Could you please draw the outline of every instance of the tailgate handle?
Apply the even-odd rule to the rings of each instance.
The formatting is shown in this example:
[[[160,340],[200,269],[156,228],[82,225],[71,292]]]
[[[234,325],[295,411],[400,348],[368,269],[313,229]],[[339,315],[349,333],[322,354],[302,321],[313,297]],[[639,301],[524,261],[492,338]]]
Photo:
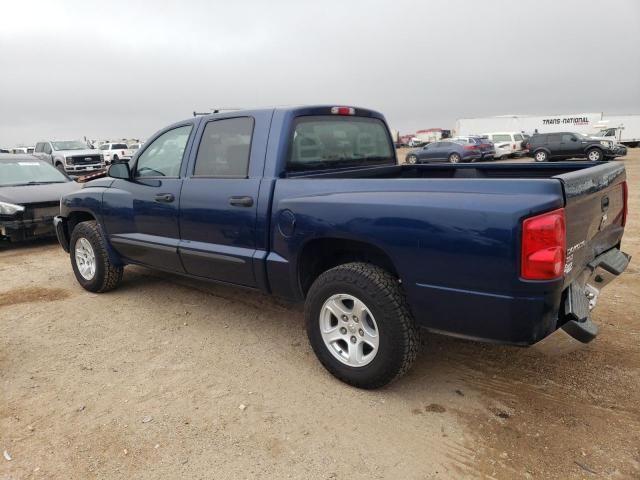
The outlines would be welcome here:
[[[608,196],[604,196],[601,201],[601,207],[603,212],[604,212],[608,209],[610,201]]]

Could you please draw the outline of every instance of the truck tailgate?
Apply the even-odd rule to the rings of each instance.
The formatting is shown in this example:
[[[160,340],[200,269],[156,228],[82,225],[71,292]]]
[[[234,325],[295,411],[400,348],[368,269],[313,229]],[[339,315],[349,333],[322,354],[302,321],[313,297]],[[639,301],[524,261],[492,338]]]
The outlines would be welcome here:
[[[624,229],[623,222],[626,205],[626,175],[623,162],[607,162],[555,176],[563,183],[566,202],[565,210],[567,245],[567,254],[565,270],[565,287],[569,285],[581,275],[589,263],[604,252],[620,244]]]

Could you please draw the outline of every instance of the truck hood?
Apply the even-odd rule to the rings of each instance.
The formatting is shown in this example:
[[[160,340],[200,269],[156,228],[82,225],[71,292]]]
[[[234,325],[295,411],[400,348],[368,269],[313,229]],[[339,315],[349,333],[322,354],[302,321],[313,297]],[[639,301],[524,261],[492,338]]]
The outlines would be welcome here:
[[[100,151],[95,149],[83,149],[81,150],[55,150],[54,154],[65,156],[78,156],[87,155],[85,156],[94,155],[101,155]]]
[[[80,185],[75,182],[71,181],[63,183],[55,183],[38,185],[10,186],[0,187],[0,201],[21,205],[58,201],[60,200],[61,196],[79,189]]]

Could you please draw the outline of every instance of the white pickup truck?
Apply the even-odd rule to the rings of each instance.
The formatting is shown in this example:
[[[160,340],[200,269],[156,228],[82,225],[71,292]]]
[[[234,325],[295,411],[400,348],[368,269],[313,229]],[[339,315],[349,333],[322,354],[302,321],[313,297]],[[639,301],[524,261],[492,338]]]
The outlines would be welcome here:
[[[105,164],[108,165],[115,161],[122,160],[128,161],[134,156],[135,150],[129,148],[128,144],[122,143],[105,143],[99,146],[99,148],[104,157]]]

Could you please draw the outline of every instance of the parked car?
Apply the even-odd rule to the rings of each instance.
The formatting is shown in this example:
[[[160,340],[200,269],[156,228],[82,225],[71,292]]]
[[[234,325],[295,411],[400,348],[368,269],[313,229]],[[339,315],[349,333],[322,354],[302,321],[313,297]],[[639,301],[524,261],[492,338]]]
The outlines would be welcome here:
[[[580,133],[566,132],[559,133],[539,134],[532,135],[527,144],[527,148],[532,154],[535,161],[540,162],[571,158],[586,158],[591,161],[602,161],[611,159],[626,154],[626,148],[622,145],[617,145],[610,141],[589,137]]]
[[[36,144],[34,152],[34,156],[51,164],[61,171],[70,174],[79,174],[99,170],[104,168],[104,163],[103,156],[95,150],[88,147],[86,143],[79,141],[41,141]]]
[[[103,143],[98,148],[101,152],[104,158],[105,164],[108,165],[113,162],[121,160],[128,161],[131,159],[135,152],[135,150],[130,148],[127,144],[123,143]]]
[[[227,112],[187,119],[158,131],[131,162],[113,163],[107,177],[90,181],[80,191],[64,195],[55,225],[60,244],[68,252],[76,279],[87,291],[104,292],[117,288],[127,264],[137,264],[191,277],[221,282],[304,302],[307,336],[320,362],[337,378],[361,388],[377,388],[403,375],[414,361],[419,345],[419,329],[476,339],[550,349],[590,342],[598,332],[589,315],[603,286],[625,270],[630,258],[619,250],[626,220],[627,190],[623,163],[521,164],[478,164],[398,165],[389,130],[381,113],[353,107],[311,106]]]
[[[471,162],[482,159],[483,154],[480,148],[480,144],[471,144],[461,141],[454,141],[447,140],[439,142],[432,143],[420,148],[409,151],[406,156],[406,162],[409,164],[415,164],[437,162],[448,162],[452,163],[467,162]]]
[[[482,154],[481,160],[493,160],[495,153],[495,148],[492,142],[485,137],[477,136],[458,136],[451,139],[451,140],[460,142],[460,143],[472,145],[478,145],[479,148]]]
[[[11,153],[16,154],[32,154],[34,151],[34,147],[15,147],[11,149]]]
[[[523,156],[526,152],[522,144],[524,138],[522,134],[517,132],[498,132],[494,133],[486,133],[481,135],[489,140],[494,144],[495,150],[495,158],[500,159]]]
[[[49,164],[30,155],[18,154],[0,154],[0,240],[20,241],[55,235],[53,224],[53,217],[59,214],[60,199],[62,195],[76,190],[80,187],[66,175]]]

